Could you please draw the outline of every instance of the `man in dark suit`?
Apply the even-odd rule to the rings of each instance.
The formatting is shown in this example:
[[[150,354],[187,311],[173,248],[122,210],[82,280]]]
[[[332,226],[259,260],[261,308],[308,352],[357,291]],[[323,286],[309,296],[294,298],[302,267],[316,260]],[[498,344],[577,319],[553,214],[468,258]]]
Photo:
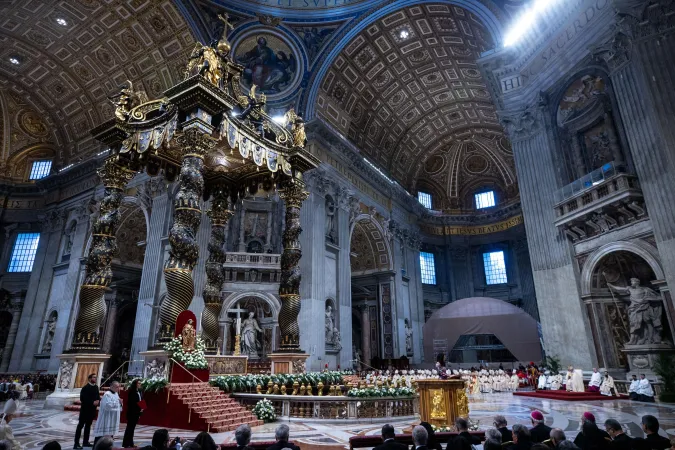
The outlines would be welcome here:
[[[428,434],[426,430],[423,426],[417,425],[419,426],[414,427],[412,432],[413,446],[413,450],[427,450],[427,446]]]
[[[611,438],[610,449],[613,450],[631,450],[633,446],[633,439],[625,434],[620,423],[614,419],[609,419],[604,422],[605,429]]]
[[[97,374],[90,374],[88,378],[88,384],[81,389],[80,396],[80,407],[79,420],[76,429],[74,444],[74,450],[80,450],[83,448],[80,444],[80,438],[83,427],[84,429],[84,438],[83,447],[92,447],[93,445],[89,442],[90,430],[92,422],[96,415],[96,410],[100,402],[100,395],[99,388],[96,384]]]
[[[460,417],[455,420],[455,426],[458,432],[458,438],[462,438],[466,440],[470,445],[480,445],[482,441],[478,437],[471,435],[468,430],[468,423],[466,419]]]
[[[594,446],[592,439],[589,439],[583,431],[583,426],[587,421],[594,425],[596,424],[595,416],[589,411],[583,413],[580,421],[582,426],[582,432],[577,435],[573,442],[577,446],[582,450],[586,450],[590,447]],[[603,438],[608,442],[612,441],[611,440],[610,435],[606,432],[600,429],[597,429],[598,439]]]
[[[389,424],[385,424],[381,429],[383,443],[380,445],[375,447],[374,450],[407,450],[407,446],[403,444],[399,443],[395,441],[395,431],[394,427]]]
[[[496,415],[494,419],[494,425],[497,430],[501,433],[502,437],[501,443],[505,443],[512,442],[513,440],[512,432],[507,427],[507,421],[504,416],[500,415]]]
[[[507,450],[530,450],[533,445],[530,432],[525,425],[519,424],[514,424],[512,428],[513,440],[513,444],[507,447]]]
[[[293,450],[300,450],[300,447],[297,446],[288,442],[289,436],[289,429],[288,425],[282,424],[276,428],[275,433],[276,443],[268,447],[267,450],[282,450],[287,448]]]
[[[530,414],[531,422],[533,426],[530,430],[531,439],[532,443],[540,443],[549,439],[552,428],[546,425],[543,413],[539,410],[535,410]]]
[[[660,426],[657,418],[651,415],[646,415],[642,417],[642,428],[647,438],[637,438],[633,440],[633,448],[643,450],[665,450],[671,448],[670,440],[667,438],[662,436],[658,433]]]

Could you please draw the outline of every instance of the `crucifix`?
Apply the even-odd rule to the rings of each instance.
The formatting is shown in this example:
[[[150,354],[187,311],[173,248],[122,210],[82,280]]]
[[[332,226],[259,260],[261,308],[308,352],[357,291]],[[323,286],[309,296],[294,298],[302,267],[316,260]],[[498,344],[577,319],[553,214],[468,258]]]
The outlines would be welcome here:
[[[223,38],[226,38],[227,36],[228,29],[234,29],[233,25],[229,22],[229,16],[226,12],[222,14],[218,14],[218,19],[222,22],[224,23],[223,36]]]
[[[241,321],[241,313],[248,313],[248,309],[241,309],[239,302],[237,302],[236,307],[228,310],[228,313],[236,313],[236,331],[235,342],[234,355],[239,357],[240,353],[240,343]]]

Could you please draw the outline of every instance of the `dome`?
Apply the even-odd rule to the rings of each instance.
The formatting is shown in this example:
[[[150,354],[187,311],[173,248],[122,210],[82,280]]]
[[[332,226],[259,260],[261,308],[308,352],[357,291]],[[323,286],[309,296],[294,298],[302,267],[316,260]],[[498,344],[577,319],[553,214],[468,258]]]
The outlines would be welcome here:
[[[540,361],[542,356],[537,321],[523,310],[509,303],[497,299],[485,297],[472,297],[453,302],[436,311],[425,324],[423,333],[424,337],[424,352],[426,362],[434,362],[434,341],[447,340],[447,348],[449,352],[462,335],[489,334],[495,335],[512,354],[520,361]]]

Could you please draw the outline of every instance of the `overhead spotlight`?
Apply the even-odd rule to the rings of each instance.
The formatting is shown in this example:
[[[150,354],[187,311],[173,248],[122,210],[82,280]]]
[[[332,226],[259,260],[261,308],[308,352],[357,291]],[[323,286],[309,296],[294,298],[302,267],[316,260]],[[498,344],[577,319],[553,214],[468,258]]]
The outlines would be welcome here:
[[[406,39],[408,38],[410,34],[408,30],[406,29],[402,29],[399,33],[400,40],[401,39]]]
[[[10,57],[9,60],[9,62],[15,65],[19,65],[20,64],[20,60],[18,58],[14,57]]]
[[[66,26],[68,26],[68,23],[65,19],[61,18],[57,18],[56,20],[57,24],[58,24],[65,27]]]

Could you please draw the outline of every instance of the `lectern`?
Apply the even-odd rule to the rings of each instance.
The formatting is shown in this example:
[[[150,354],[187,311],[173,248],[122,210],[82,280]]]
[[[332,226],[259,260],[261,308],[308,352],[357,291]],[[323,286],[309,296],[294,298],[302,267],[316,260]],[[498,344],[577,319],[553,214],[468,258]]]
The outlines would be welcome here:
[[[461,417],[468,418],[469,410],[468,400],[465,389],[465,381],[458,379],[441,380],[439,379],[429,379],[427,380],[418,380],[420,409],[421,421],[425,421],[433,425],[440,427],[452,427],[456,418]]]

